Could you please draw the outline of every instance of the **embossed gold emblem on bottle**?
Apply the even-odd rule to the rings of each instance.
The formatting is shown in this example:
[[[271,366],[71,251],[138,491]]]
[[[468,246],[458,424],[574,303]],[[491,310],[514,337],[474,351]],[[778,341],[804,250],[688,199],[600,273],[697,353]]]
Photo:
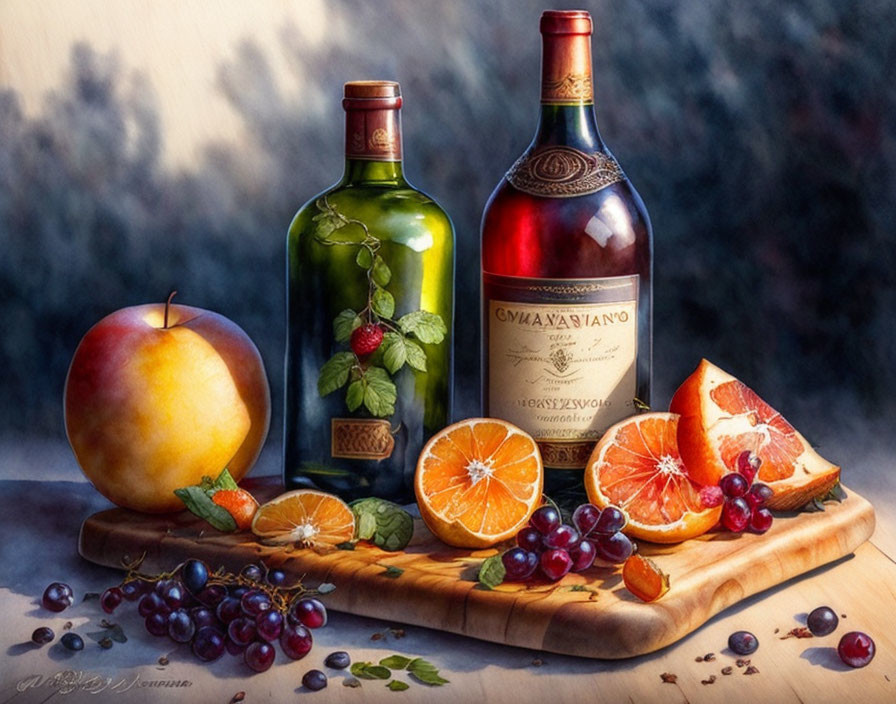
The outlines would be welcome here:
[[[569,146],[547,146],[525,153],[508,171],[506,178],[518,190],[541,197],[569,197],[591,194],[614,183],[624,180],[625,176],[616,160],[602,151],[589,154]]]

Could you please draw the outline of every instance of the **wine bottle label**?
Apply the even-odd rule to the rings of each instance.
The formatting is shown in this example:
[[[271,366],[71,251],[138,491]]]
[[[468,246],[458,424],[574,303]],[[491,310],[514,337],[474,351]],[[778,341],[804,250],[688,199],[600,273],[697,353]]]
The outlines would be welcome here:
[[[545,146],[526,153],[515,162],[506,175],[507,181],[520,191],[536,196],[554,198],[572,197],[590,194],[617,182],[624,180],[625,176],[616,160],[604,152],[586,153],[568,146]]]
[[[545,466],[557,468],[583,468],[596,442],[607,428],[632,413],[636,389],[638,275],[596,279],[541,279],[500,276],[484,273],[484,293],[487,303],[488,387],[488,415],[512,422],[533,435],[540,447]]]
[[[398,109],[368,109],[349,109],[346,113],[346,158],[381,161],[401,161],[401,138]],[[377,104],[392,104],[388,101],[376,101],[370,100],[366,103]]]
[[[389,421],[377,419],[333,418],[331,422],[331,457],[336,458],[374,460],[381,460],[389,458],[392,454],[394,449],[394,439]]]

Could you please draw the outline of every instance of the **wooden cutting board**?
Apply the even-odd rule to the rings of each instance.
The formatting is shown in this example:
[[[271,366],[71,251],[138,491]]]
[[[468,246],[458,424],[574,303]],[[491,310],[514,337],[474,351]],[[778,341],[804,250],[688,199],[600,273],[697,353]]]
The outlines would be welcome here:
[[[619,659],[655,651],[680,639],[724,609],[749,596],[851,553],[873,534],[875,518],[870,502],[848,490],[848,498],[840,504],[828,504],[824,512],[779,516],[766,535],[714,533],[674,546],[640,545],[642,553],[651,557],[671,578],[670,592],[653,604],[642,603],[624,588],[619,568],[594,567],[584,573],[568,575],[558,583],[505,584],[492,591],[477,586],[476,577],[481,561],[498,550],[467,551],[449,548],[436,539],[418,519],[412,543],[402,552],[390,553],[361,543],[353,551],[335,550],[327,554],[262,546],[248,533],[222,534],[187,512],[158,516],[117,509],[96,513],[83,523],[78,546],[83,558],[112,568],[145,554],[142,572],[168,570],[190,557],[202,558],[211,566],[237,571],[247,563],[261,559],[270,567],[278,566],[311,586],[330,581],[337,588],[325,597],[326,606],[335,610],[433,628],[500,643],[583,657]],[[274,483],[244,484],[260,500],[267,500],[281,491]]]

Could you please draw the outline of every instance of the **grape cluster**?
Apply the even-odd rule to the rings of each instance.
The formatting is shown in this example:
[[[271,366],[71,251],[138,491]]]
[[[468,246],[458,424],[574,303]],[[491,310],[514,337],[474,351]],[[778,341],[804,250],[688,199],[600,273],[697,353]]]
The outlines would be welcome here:
[[[739,454],[736,460],[736,471],[724,475],[717,486],[706,486],[700,492],[704,505],[708,507],[722,505],[721,523],[724,528],[732,532],[739,533],[749,530],[754,533],[762,534],[768,531],[773,521],[773,514],[764,506],[774,493],[767,484],[754,481],[761,464],[761,459],[748,450]]]
[[[144,619],[146,631],[155,636],[166,636],[177,643],[189,643],[195,656],[204,661],[214,661],[226,653],[242,656],[247,666],[258,673],[267,670],[274,662],[276,642],[287,657],[296,660],[303,658],[311,649],[313,640],[311,630],[326,625],[327,609],[302,586],[286,587],[286,574],[279,570],[268,570],[254,564],[247,565],[237,576],[220,571],[211,574],[203,561],[190,559],[171,572],[154,577],[131,575],[120,585],[106,589],[100,597],[101,608],[111,614],[124,601],[137,602],[137,611]]]
[[[621,532],[626,523],[626,516],[620,509],[610,506],[602,510],[592,504],[582,504],[575,509],[572,518],[572,525],[563,523],[560,513],[554,506],[546,505],[539,508],[532,514],[528,525],[517,534],[517,546],[505,552],[502,556],[506,581],[524,581],[538,573],[552,581],[557,581],[571,571],[578,572],[589,569],[597,558],[615,564],[624,562],[633,552],[634,547],[630,539]]]

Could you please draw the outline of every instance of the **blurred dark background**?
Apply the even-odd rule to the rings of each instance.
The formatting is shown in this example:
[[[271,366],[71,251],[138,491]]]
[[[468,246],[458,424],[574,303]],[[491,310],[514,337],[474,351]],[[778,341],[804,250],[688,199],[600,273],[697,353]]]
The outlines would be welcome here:
[[[209,141],[187,167],[170,167],[163,158],[166,139],[152,82],[128,68],[127,55],[105,52],[83,42],[71,45],[65,77],[46,95],[38,114],[27,114],[15,88],[0,85],[0,364],[0,434],[63,437],[61,399],[66,369],[80,337],[101,317],[124,306],[162,300],[176,287],[179,302],[219,311],[241,325],[257,343],[265,360],[273,394],[272,444],[281,439],[282,363],[285,336],[284,249],[286,227],[298,206],[339,178],[342,167],[342,83],[357,78],[395,79],[402,84],[406,172],[412,182],[439,200],[455,220],[457,242],[456,419],[478,413],[478,227],[482,208],[491,190],[533,135],[538,112],[540,40],[537,23],[545,0],[434,2],[342,0],[325,4],[334,35],[322,43],[302,40],[303,2],[278,32],[278,43],[261,42],[247,25],[243,42],[221,56],[214,83],[246,128],[244,141]],[[654,407],[663,409],[678,384],[704,356],[743,379],[815,441],[845,422],[894,420],[896,164],[896,5],[882,0],[758,0],[656,0],[605,2],[552,5],[590,9],[594,18],[594,69],[599,128],[648,206],[655,233]],[[288,66],[286,75],[276,75],[275,64]]]

